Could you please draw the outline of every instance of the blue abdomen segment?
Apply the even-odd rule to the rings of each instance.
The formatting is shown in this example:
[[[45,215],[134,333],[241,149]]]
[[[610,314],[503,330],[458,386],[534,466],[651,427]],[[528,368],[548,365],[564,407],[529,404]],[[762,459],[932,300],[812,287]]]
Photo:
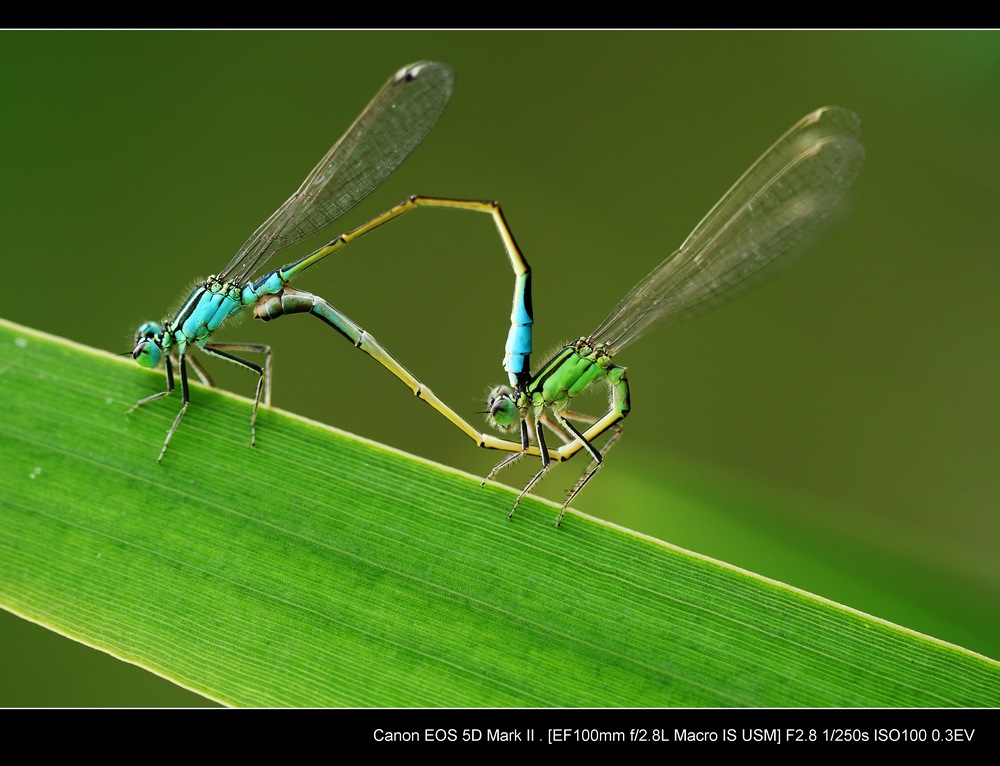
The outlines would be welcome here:
[[[530,272],[516,275],[514,295],[511,314],[511,325],[505,347],[503,366],[508,373],[511,385],[526,384],[530,378],[530,355],[532,351],[532,330],[533,320],[531,304]]]
[[[532,329],[530,325],[526,326],[512,325],[510,330],[505,348],[504,367],[511,377],[511,384],[517,384],[522,377],[529,375],[530,355],[532,348]]]
[[[270,273],[259,279],[252,285],[248,285],[243,289],[241,298],[244,305],[250,305],[258,301],[263,295],[278,294],[288,281],[287,277],[281,275],[281,269]]]

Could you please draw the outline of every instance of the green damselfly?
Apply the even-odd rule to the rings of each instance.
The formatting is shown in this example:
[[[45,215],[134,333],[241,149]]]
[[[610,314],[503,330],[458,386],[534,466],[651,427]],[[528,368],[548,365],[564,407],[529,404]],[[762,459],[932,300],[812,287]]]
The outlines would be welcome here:
[[[857,176],[864,157],[858,115],[844,108],[826,107],[813,112],[794,125],[749,168],[695,228],[679,248],[629,291],[593,333],[565,346],[536,373],[530,373],[532,324],[529,267],[522,260],[504,363],[511,384],[493,388],[487,401],[487,418],[497,429],[520,431],[520,441],[491,446],[513,452],[495,466],[486,481],[530,451],[541,456],[542,466],[520,493],[509,514],[556,461],[567,460],[583,449],[592,460],[570,491],[556,522],[560,524],[567,507],[602,465],[605,454],[621,435],[621,422],[631,410],[629,387],[625,369],[611,359],[653,326],[683,321],[734,298],[775,268],[839,204]],[[609,386],[612,400],[606,415],[596,418],[567,410],[572,399],[595,382]],[[543,426],[558,434],[564,442],[556,451],[546,447]],[[613,432],[601,450],[592,441],[609,430]],[[570,421],[589,425],[584,431]]]

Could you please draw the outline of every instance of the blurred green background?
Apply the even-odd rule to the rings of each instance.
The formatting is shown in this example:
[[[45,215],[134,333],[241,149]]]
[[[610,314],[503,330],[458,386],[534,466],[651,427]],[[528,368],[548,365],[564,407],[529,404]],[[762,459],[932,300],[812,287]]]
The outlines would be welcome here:
[[[329,235],[357,224],[410,194],[499,199],[534,272],[537,362],[560,343],[591,331],[626,291],[673,249],[744,169],[797,118],[826,103],[847,105],[862,115],[867,158],[847,214],[795,268],[730,306],[685,325],[651,333],[615,360],[629,367],[634,411],[605,468],[574,504],[581,510],[1000,659],[1000,401],[996,395],[1000,366],[1000,258],[1000,34],[968,32],[375,32],[4,32],[0,37],[3,167],[4,317],[113,352],[131,351],[134,328],[143,320],[164,318],[196,280],[222,268],[250,232],[285,199],[392,72],[415,59],[441,59],[457,70],[456,95],[437,128],[401,169]],[[500,369],[513,279],[488,218],[433,209],[408,216],[353,245],[299,280],[366,327],[438,394],[477,424],[485,390],[505,377]],[[292,317],[266,326],[248,321],[220,338],[269,343],[275,348],[275,405],[482,476],[496,462],[321,323]],[[183,705],[207,703],[162,679],[0,612],[0,705]],[[553,471],[538,492],[558,501],[584,467],[575,461]],[[251,376],[209,363],[220,384],[250,396]],[[525,465],[501,477],[517,487],[534,467]],[[279,449],[263,431],[259,448]],[[171,449],[185,449],[182,428]]]

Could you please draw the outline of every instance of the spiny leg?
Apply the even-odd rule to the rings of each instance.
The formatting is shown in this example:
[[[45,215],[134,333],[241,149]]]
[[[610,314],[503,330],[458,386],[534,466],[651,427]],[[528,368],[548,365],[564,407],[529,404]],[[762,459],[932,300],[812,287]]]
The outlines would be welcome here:
[[[568,433],[556,422],[549,418],[547,414],[542,414],[538,420],[540,425],[543,425],[555,434],[559,436],[565,446],[574,441],[575,437]],[[564,415],[571,418],[585,420],[590,417],[590,423],[597,420],[591,416],[583,415],[578,417],[574,414],[569,414],[564,411]]]
[[[209,354],[237,363],[257,373],[259,378],[254,406],[251,418],[251,445],[255,444],[255,419],[265,377],[267,382],[264,386],[266,407],[270,405],[271,347],[260,344],[232,343],[217,343],[204,346],[202,350]],[[188,357],[186,353],[180,353],[179,358],[179,368],[182,392],[182,406],[168,432],[156,462],[161,462],[171,439],[187,410],[190,399],[187,374],[188,364],[195,371],[202,383],[210,387],[214,387],[214,381],[194,356]],[[166,370],[167,390],[142,398],[124,414],[128,416],[139,407],[147,403],[171,394],[174,388],[172,357],[168,355],[164,361]],[[255,352],[264,354],[266,361],[263,370],[256,364],[227,353],[223,349]]]
[[[588,415],[562,412],[563,415],[584,422],[592,423],[589,428],[572,441],[559,448],[559,461],[567,460],[606,431],[613,427],[630,414],[630,391],[625,368],[614,366],[609,371],[607,382],[611,386],[612,401],[608,411],[598,419]],[[573,432],[577,434],[577,429],[573,428]]]
[[[586,450],[592,457],[591,461],[569,493],[557,519],[556,526],[560,526],[563,517],[568,506],[583,487],[603,464],[603,458],[621,435],[622,428],[620,423],[614,423],[608,427],[615,432],[600,450],[596,450],[591,442],[584,437],[568,420],[574,420],[593,425],[599,421],[597,417],[587,414],[563,410],[556,415],[557,422],[553,422],[546,414],[540,417],[539,422],[562,438],[565,446],[574,445],[573,451],[560,458],[566,460],[581,449]]]
[[[160,453],[156,462],[161,462],[170,441],[173,435],[187,410],[190,401],[187,375],[186,354],[182,352],[179,355],[179,373],[181,382],[182,400],[182,406],[178,412],[172,425],[168,431]],[[169,368],[169,357],[167,361]]]
[[[525,419],[521,419],[520,423],[521,439],[520,448],[510,455],[502,459],[488,474],[481,483],[481,487],[488,481],[492,480],[498,472],[521,459],[524,455],[529,453],[531,440],[530,427]]]
[[[237,351],[261,354],[264,358],[264,364],[262,372],[260,367],[246,360],[226,354],[216,354],[224,357],[229,361],[233,361],[254,371],[260,375],[259,388],[262,383],[263,401],[265,407],[269,407],[271,403],[272,375],[272,365],[273,353],[271,347],[265,344],[243,343],[216,343],[206,345],[209,353],[221,351]]]
[[[519,494],[511,510],[508,515],[508,519],[512,518],[521,500],[531,489],[547,472],[552,464],[545,442],[543,429],[539,425],[536,418],[533,428],[538,444],[539,451],[541,455],[542,467],[535,475],[525,486]],[[522,423],[527,422],[522,419]]]
[[[141,406],[147,403],[171,394],[174,390],[174,385],[173,368],[170,355],[167,355],[164,360],[167,385],[167,390],[140,399],[130,408],[125,413],[126,418],[133,412]]]
[[[255,424],[262,391],[264,391],[265,406],[270,406],[271,372],[271,364],[272,354],[270,346],[263,344],[239,343],[212,343],[204,345],[201,349],[206,353],[240,365],[252,371],[258,375],[258,379],[251,419],[251,446],[255,446]],[[263,368],[256,364],[233,354],[228,351],[237,351],[263,354],[265,363]]]
[[[560,526],[566,510],[575,497],[603,465],[604,458],[616,441],[620,438],[622,431],[622,425],[619,421],[611,424],[607,427],[614,432],[601,449],[596,449],[592,443],[568,420],[571,418],[592,424],[598,421],[595,417],[578,413],[563,412],[555,414],[558,421],[578,439],[585,450],[591,455],[592,460],[568,494],[557,519],[556,526]]]
[[[592,457],[591,463],[571,490],[561,509],[556,525],[560,526],[567,507],[603,464],[603,456],[620,437],[621,431],[621,422],[630,412],[630,391],[625,368],[613,365],[608,368],[606,381],[610,387],[612,398],[611,406],[606,414],[599,418],[579,413],[553,410],[553,414],[561,427],[572,434],[574,438],[557,450],[559,461],[566,461],[581,450],[586,450]],[[615,432],[601,450],[597,450],[591,442],[611,428]],[[568,418],[592,424],[583,433],[571,423]]]
[[[178,355],[182,394],[182,405],[169,430],[156,462],[161,462],[170,441],[188,407],[189,401],[189,393],[187,377],[186,356],[183,352]],[[142,398],[125,413],[126,418],[139,407],[147,403],[169,395],[174,391],[174,383],[172,357],[168,354],[164,359],[167,384],[167,390]]]

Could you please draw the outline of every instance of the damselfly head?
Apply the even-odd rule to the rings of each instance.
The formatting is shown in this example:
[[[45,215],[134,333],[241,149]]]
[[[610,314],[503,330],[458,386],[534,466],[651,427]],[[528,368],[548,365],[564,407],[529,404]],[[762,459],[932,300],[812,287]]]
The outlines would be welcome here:
[[[154,368],[160,363],[162,356],[162,350],[157,340],[162,332],[162,326],[155,322],[146,322],[137,329],[135,337],[136,343],[132,356],[139,365],[148,368]]]
[[[497,386],[490,391],[487,400],[487,418],[491,425],[500,430],[507,431],[513,430],[521,419],[515,399],[513,390],[507,386]]]

